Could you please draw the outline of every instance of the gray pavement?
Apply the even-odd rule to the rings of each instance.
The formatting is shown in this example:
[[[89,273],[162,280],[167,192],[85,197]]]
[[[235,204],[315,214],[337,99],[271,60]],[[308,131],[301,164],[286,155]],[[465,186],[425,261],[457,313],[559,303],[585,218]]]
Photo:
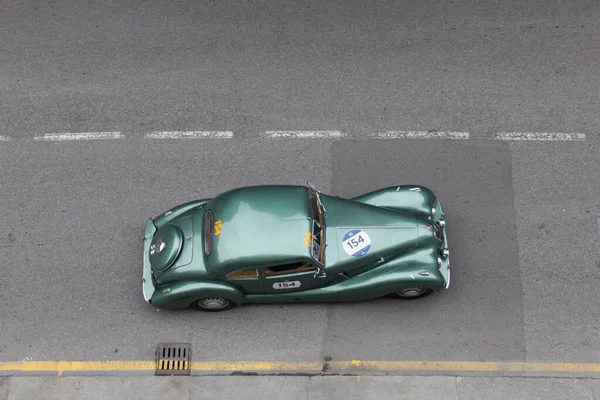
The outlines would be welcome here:
[[[485,145],[475,142],[385,140],[381,141],[344,141],[334,144],[332,190],[343,196],[355,196],[362,192],[393,185],[400,181],[410,184],[421,182],[439,194],[447,215],[448,233],[452,249],[452,289],[420,302],[398,304],[392,300],[362,303],[350,306],[336,305],[331,307],[325,347],[334,359],[346,359],[350,356],[361,359],[410,360],[431,360],[524,361],[526,355],[521,278],[519,268],[510,149],[506,142],[497,142]]]
[[[153,0],[138,4],[90,0],[3,2],[0,17],[0,87],[0,135],[25,136],[44,132],[121,131],[140,133],[149,130],[234,130],[250,136],[267,129],[344,130],[356,135],[363,131],[397,129],[444,129],[488,133],[498,131],[565,131],[597,133],[600,85],[597,63],[600,5],[596,0],[580,0],[548,4],[546,0],[508,1],[386,1],[373,4],[360,1],[241,1],[179,0],[167,3]]]
[[[548,146],[511,145],[513,178],[515,191],[515,206],[517,218],[520,267],[524,291],[523,295],[525,331],[527,346],[527,361],[559,360],[585,362],[598,362],[600,358],[600,307],[600,293],[597,289],[600,278],[600,240],[594,233],[598,228],[595,222],[600,210],[599,196],[600,158],[597,147],[589,144],[580,143],[570,146],[556,144]]]
[[[433,400],[597,400],[600,395],[600,381],[585,379],[496,378],[413,377],[381,376],[348,377],[344,376],[330,377],[234,377],[221,376],[213,377],[139,377],[126,379],[117,377],[65,377],[7,378],[0,382],[0,400],[44,399],[51,400],[87,399],[92,400],[105,398],[136,400],[156,399],[168,397],[184,400],[208,399],[215,400],[242,399],[273,400],[277,399],[320,400],[330,399]]]

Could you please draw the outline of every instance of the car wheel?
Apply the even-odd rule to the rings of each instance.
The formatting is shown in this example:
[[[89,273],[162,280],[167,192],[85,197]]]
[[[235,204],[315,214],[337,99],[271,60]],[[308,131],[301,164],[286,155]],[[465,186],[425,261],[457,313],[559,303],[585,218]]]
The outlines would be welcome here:
[[[393,294],[394,297],[402,299],[415,299],[424,297],[429,295],[434,292],[432,289],[421,287],[414,287],[412,288],[405,288],[399,289],[395,292]]]
[[[192,305],[195,308],[203,311],[207,311],[214,312],[227,310],[233,307],[234,303],[227,299],[218,297],[206,297],[208,298],[203,298],[195,301]]]

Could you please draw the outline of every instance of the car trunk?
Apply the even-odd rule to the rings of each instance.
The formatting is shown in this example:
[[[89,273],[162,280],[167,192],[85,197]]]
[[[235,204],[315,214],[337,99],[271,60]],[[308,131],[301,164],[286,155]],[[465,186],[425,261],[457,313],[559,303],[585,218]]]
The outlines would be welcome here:
[[[193,243],[192,239],[193,225],[193,220],[191,215],[171,222],[163,226],[155,232],[150,249],[150,263],[156,279],[169,270],[189,264],[192,260],[193,256]]]

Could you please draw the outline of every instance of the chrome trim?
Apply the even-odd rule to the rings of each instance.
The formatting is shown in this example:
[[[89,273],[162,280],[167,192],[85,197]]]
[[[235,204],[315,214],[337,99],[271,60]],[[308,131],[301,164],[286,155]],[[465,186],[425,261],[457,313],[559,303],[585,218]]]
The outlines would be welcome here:
[[[422,276],[430,276],[430,273],[426,271],[422,271],[422,272],[417,273]]]
[[[442,264],[442,259],[439,257],[437,257],[438,269],[441,268]]]
[[[450,254],[449,250],[450,249],[446,248],[442,250],[441,254],[444,259],[448,258]]]
[[[449,267],[448,269],[448,279],[446,284],[445,289],[448,289],[450,284],[451,269]]]

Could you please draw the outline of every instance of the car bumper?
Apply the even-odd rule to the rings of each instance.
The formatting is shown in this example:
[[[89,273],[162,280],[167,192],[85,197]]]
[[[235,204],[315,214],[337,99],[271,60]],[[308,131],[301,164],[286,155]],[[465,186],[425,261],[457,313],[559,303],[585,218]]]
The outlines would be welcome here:
[[[149,251],[151,244],[153,236],[157,229],[153,223],[152,220],[148,220],[146,224],[144,236],[143,241],[144,241],[143,250],[144,248],[143,259],[143,271],[142,288],[144,299],[149,303],[155,290],[152,280],[152,275],[150,262],[149,257]]]
[[[445,283],[445,289],[449,289],[451,272],[450,265],[450,254],[446,257],[442,257],[442,261],[441,265],[439,269],[444,279]],[[445,221],[444,214],[441,204],[438,199],[437,206],[436,215],[436,219],[439,223],[439,219],[444,220],[444,225],[439,227],[442,229],[443,233],[444,242],[443,249],[449,249],[448,241],[447,236],[447,222]]]
[[[446,283],[445,285],[445,289],[448,289],[450,285],[451,268],[450,267],[450,255],[449,255],[444,259],[442,261],[442,266],[441,271]],[[449,249],[448,244],[446,232],[446,228],[444,226],[444,248]]]

